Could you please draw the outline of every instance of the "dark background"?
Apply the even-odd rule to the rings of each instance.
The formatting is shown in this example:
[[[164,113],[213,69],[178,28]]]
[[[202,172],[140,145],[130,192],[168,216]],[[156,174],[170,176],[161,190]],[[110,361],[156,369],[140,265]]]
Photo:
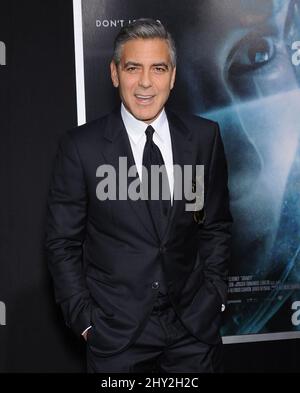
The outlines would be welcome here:
[[[0,326],[0,372],[85,372],[84,356],[85,352],[85,342],[78,340],[64,324],[59,308],[55,305],[51,281],[43,252],[44,227],[48,186],[58,141],[64,132],[77,125],[72,0],[31,1],[0,1],[0,40],[7,44],[7,65],[0,67],[0,127],[1,132],[0,159],[1,188],[0,199],[0,301],[5,302],[7,311],[7,326]],[[300,340],[286,340],[282,341],[224,345],[225,372],[300,372]]]

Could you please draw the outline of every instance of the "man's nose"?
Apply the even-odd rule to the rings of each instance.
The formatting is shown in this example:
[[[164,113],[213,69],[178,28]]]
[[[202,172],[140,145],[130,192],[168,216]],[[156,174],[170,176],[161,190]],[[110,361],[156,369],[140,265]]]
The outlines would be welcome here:
[[[143,70],[140,75],[139,84],[140,86],[144,88],[148,88],[151,87],[152,83],[151,78],[150,71],[146,70]]]

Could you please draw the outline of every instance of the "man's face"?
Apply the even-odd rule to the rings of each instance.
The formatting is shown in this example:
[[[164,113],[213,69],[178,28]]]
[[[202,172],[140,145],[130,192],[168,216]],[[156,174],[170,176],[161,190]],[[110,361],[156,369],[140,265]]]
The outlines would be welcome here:
[[[176,68],[172,67],[168,43],[162,39],[134,39],[128,41],[123,45],[120,62],[117,67],[114,62],[111,62],[111,76],[114,86],[119,88],[120,97],[127,110],[136,118],[149,124],[156,119],[164,106],[174,85]]]

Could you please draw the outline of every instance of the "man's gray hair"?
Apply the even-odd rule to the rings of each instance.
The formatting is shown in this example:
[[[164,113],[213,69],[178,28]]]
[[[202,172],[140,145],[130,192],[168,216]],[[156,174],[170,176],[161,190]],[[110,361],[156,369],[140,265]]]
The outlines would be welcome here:
[[[113,59],[116,65],[118,65],[121,59],[121,54],[123,46],[127,41],[135,39],[153,39],[157,38],[162,39],[167,41],[169,48],[171,63],[174,68],[176,65],[176,50],[175,43],[171,35],[163,25],[162,23],[153,19],[147,18],[140,18],[131,23],[126,25],[122,27],[120,31],[116,37],[114,43],[114,50]]]

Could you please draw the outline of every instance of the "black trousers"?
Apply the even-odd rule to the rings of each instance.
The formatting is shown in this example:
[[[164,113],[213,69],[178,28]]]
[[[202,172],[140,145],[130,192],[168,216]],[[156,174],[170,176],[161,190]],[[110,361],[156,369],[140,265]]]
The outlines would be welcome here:
[[[92,373],[209,373],[222,372],[222,343],[212,346],[201,342],[189,333],[177,316],[169,300],[167,295],[159,295],[149,318],[144,328],[133,344],[128,348],[122,352],[108,357],[101,357],[94,354],[89,347],[88,341],[87,344],[87,372]]]

